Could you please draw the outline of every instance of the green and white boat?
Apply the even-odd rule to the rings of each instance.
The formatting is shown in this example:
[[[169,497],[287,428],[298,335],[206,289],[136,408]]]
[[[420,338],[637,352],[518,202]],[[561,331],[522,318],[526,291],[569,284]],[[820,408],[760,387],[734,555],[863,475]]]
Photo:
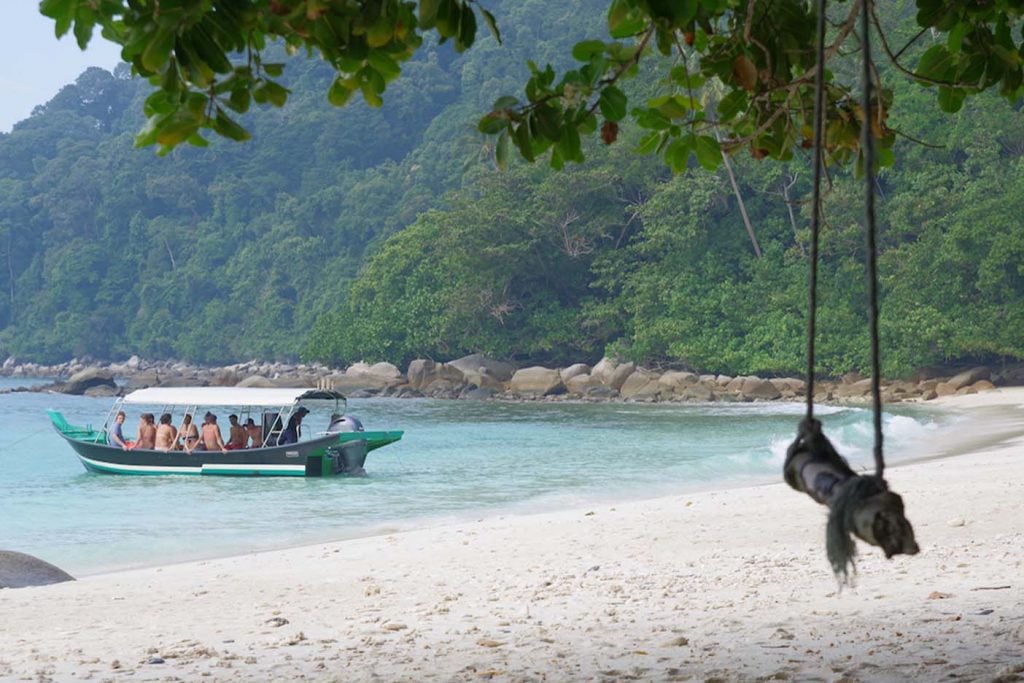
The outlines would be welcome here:
[[[364,431],[358,419],[344,415],[345,397],[333,390],[310,389],[216,387],[153,387],[135,391],[117,399],[100,428],[70,425],[59,411],[47,411],[56,430],[72,447],[87,471],[106,474],[157,475],[175,474],[249,476],[297,476],[320,477],[339,475],[365,475],[364,465],[368,452],[400,440],[403,431]],[[108,434],[119,411],[141,413],[144,408],[152,408],[154,413],[170,412],[180,421],[186,414],[194,417],[210,410],[223,414],[236,413],[243,422],[250,416],[262,429],[262,444],[234,450],[178,450],[124,449],[108,444]],[[334,403],[327,430],[285,445],[277,445],[282,428],[297,411],[310,412],[304,404]]]

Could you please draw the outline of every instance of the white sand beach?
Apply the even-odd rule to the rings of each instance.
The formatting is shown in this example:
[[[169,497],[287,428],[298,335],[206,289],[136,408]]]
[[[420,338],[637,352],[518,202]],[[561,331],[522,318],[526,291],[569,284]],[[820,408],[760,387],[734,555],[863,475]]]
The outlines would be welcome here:
[[[1024,439],[1002,437],[1024,432],[1024,389],[1003,390],[945,400],[944,407],[971,416],[955,440],[933,445],[936,457],[886,470],[891,488],[902,495],[922,549],[918,556],[889,559],[861,542],[856,586],[839,591],[824,554],[825,509],[781,483],[536,515],[489,518],[470,523],[251,555],[90,576],[71,583],[0,591],[0,680],[164,680],[529,681],[807,680],[850,681],[1024,680]]]

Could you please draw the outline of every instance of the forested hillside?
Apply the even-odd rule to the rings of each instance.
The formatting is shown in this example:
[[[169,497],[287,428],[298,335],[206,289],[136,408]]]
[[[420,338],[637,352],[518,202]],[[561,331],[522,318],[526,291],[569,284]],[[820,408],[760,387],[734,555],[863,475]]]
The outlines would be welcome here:
[[[599,33],[606,1],[553,2],[492,2],[505,44],[485,39],[462,55],[443,45],[423,50],[386,91],[384,108],[330,108],[323,100],[331,74],[319,63],[296,58],[288,67],[289,103],[279,110],[252,112],[243,120],[255,138],[244,145],[215,141],[206,149],[180,148],[163,158],[132,146],[148,84],[92,68],[0,141],[0,248],[3,254],[0,353],[49,363],[84,355],[113,360],[130,354],[216,363],[248,359],[304,358],[342,364],[362,359],[403,363],[416,356],[449,358],[475,351],[523,362],[567,363],[614,352],[648,364],[668,363],[730,373],[793,373],[803,369],[810,173],[807,157],[784,163],[754,161],[744,151],[713,173],[698,167],[674,176],[656,159],[632,151],[639,132],[624,126],[617,144],[587,150],[587,163],[558,172],[521,162],[498,174],[490,161],[491,140],[477,133],[475,122],[497,96],[521,88],[528,59],[559,64],[583,35]],[[880,175],[883,360],[890,374],[940,362],[1024,358],[1024,114],[994,94],[974,98],[954,117],[935,110],[934,94],[895,78],[896,102],[889,124],[906,136],[896,143],[897,164]],[[850,170],[833,169],[825,210],[819,364],[828,373],[865,368],[867,356],[860,187]],[[637,97],[656,84],[642,77],[630,83]],[[750,216],[752,236],[740,216],[740,198]]]

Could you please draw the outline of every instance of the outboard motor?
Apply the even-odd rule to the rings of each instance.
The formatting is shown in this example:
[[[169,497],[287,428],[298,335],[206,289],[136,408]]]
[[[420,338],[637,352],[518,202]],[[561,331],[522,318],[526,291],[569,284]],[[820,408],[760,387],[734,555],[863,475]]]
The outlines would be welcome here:
[[[327,429],[327,433],[352,432],[360,432],[364,431],[363,424],[356,417],[345,415],[340,415],[336,413],[331,415],[331,421]]]
[[[364,439],[356,439],[347,441],[332,449],[335,462],[335,471],[344,474],[352,476],[365,476],[365,469],[363,468],[368,450],[368,442]],[[334,413],[331,417],[327,432],[332,434],[365,431],[362,423],[355,417]]]

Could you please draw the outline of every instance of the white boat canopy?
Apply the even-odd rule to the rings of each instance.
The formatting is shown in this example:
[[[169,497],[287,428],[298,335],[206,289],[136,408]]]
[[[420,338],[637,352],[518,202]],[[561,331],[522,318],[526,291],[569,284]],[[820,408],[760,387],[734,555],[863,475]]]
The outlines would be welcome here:
[[[134,391],[126,395],[119,401],[123,404],[135,405],[186,406],[239,406],[284,407],[308,400],[344,400],[344,396],[336,391],[306,388],[215,387],[151,387]]]

